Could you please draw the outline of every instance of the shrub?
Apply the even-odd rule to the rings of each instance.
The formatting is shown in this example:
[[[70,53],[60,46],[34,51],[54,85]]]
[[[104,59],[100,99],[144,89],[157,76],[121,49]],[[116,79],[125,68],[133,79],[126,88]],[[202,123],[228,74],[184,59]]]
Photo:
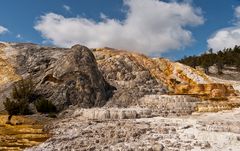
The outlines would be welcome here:
[[[29,79],[23,80],[23,79],[14,84],[11,95],[11,98],[5,98],[7,99],[3,102],[5,109],[8,113],[9,114],[8,121],[7,123],[11,123],[10,121],[12,116],[15,115],[24,115],[31,114],[31,112],[29,108],[29,102],[33,101],[33,96],[34,87],[31,78]]]
[[[3,102],[5,109],[8,113],[10,115],[17,115],[18,114],[20,109],[19,106],[18,102],[12,101],[8,98],[7,97],[5,102]]]
[[[6,111],[7,111],[9,115],[7,123],[11,124],[11,119],[13,115],[25,115],[30,114],[32,113],[29,107],[29,104],[33,102],[34,102],[35,105],[38,112],[45,113],[56,112],[56,107],[49,101],[40,95],[38,95],[34,92],[35,88],[33,83],[32,78],[28,78],[30,79],[23,79],[14,84],[10,98],[6,98],[6,99],[3,103]]]
[[[51,113],[56,112],[56,108],[54,104],[50,101],[47,100],[42,97],[43,98],[39,98],[35,103],[36,108],[38,112],[45,113]]]
[[[12,92],[12,95],[13,99],[19,100],[24,99],[28,101],[30,100],[33,95],[34,87],[33,83],[31,78],[29,79],[25,79],[25,80],[23,79],[17,82],[16,86],[15,84]]]
[[[32,112],[29,107],[29,102],[26,101],[26,100],[22,100],[18,102],[19,110],[19,115],[27,115],[32,114]]]

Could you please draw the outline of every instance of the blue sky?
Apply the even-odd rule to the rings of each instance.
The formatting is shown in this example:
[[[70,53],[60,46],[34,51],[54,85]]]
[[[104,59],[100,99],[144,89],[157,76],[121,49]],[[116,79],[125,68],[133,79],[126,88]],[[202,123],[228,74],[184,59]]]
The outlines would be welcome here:
[[[118,48],[134,50],[152,56],[161,56],[173,59],[178,59],[184,56],[200,54],[211,47],[216,51],[222,48],[231,46],[240,43],[240,8],[238,17],[237,9],[240,4],[240,0],[189,0],[181,1],[165,0],[160,2],[155,0],[100,0],[31,0],[8,0],[6,1],[1,1],[0,10],[0,28],[0,41],[25,42],[29,42],[47,45],[56,45],[62,47],[68,47],[76,43],[81,43],[90,47],[99,46],[108,46]]]

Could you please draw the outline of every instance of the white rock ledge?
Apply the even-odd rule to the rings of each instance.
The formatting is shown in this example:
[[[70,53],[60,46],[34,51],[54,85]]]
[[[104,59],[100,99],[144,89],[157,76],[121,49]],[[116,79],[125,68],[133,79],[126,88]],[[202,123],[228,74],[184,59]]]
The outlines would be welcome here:
[[[93,120],[105,120],[112,119],[110,120],[123,119],[130,119],[143,118],[147,118],[152,116],[152,112],[150,109],[144,108],[92,108],[90,109],[78,109],[73,113],[73,117],[78,117],[80,116],[86,119]]]

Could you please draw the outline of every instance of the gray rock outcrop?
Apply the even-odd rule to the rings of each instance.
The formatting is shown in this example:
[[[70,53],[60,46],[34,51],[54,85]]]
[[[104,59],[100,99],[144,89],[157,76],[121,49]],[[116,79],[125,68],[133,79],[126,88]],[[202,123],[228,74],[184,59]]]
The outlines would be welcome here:
[[[49,97],[49,99],[53,101],[56,105],[62,108],[67,105],[76,105],[87,108],[97,106],[103,106],[111,95],[112,87],[105,81],[103,77],[99,71],[94,57],[90,50],[86,47],[77,45],[71,48],[68,53],[64,55],[59,59],[56,62],[51,70],[47,71],[41,82],[37,88],[39,89],[39,93]]]

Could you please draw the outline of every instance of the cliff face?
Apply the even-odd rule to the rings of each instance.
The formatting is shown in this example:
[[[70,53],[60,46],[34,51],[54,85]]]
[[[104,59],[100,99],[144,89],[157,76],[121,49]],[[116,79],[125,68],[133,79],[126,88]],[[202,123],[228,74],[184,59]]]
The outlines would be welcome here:
[[[227,85],[223,83],[216,84],[215,81],[210,78],[202,72],[187,66],[161,58],[150,58],[144,55],[132,52],[107,48],[101,48],[90,50],[86,47],[77,45],[69,49],[50,47],[44,47],[32,44],[8,43],[0,43],[0,96],[2,101],[9,93],[12,83],[22,78],[25,78],[31,75],[36,85],[36,92],[44,96],[55,104],[59,110],[63,109],[70,105],[77,105],[81,107],[107,106],[110,107],[127,107],[141,104],[140,98],[149,95],[159,95],[168,94],[191,95],[207,99],[226,99],[230,96],[236,95],[234,90],[231,85]]]

